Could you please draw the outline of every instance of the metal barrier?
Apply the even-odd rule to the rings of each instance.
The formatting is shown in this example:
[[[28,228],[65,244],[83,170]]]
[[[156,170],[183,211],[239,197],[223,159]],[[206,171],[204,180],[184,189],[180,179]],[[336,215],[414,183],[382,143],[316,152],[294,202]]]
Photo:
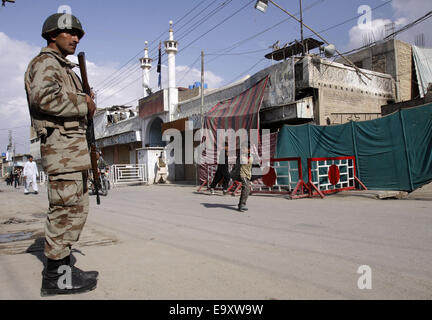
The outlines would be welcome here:
[[[114,186],[122,184],[141,183],[148,183],[145,164],[116,164],[110,166],[109,177],[110,182]]]
[[[308,184],[310,188],[311,195],[320,195],[322,199],[326,193],[331,193],[346,190],[351,190],[356,189],[356,181],[363,189],[367,190],[366,186],[357,178],[356,174],[355,157],[353,156],[348,156],[344,157],[308,158],[308,166],[309,180]]]
[[[251,184],[251,193],[284,194],[290,194],[292,199],[293,198],[303,197],[305,193],[308,189],[302,178],[302,171],[301,158],[297,157],[293,158],[275,158],[270,160],[270,167],[265,169],[267,172],[262,177]]]
[[[302,173],[301,158],[297,157],[295,158],[279,158],[271,159],[270,162],[271,166],[264,175],[260,178],[252,181],[251,186],[251,194],[256,193],[279,194],[290,194],[292,199],[307,196],[305,193],[310,191],[302,179]],[[209,187],[217,169],[217,165],[208,165],[207,170],[207,178],[200,186],[197,191],[199,192],[206,185]],[[229,186],[228,191],[234,195],[240,191],[241,185],[240,181],[233,181],[233,183]],[[232,170],[232,164],[229,169]]]

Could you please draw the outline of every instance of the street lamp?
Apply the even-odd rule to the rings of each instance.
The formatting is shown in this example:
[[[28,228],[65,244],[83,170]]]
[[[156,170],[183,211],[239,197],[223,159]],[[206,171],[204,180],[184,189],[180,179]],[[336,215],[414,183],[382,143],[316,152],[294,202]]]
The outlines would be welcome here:
[[[302,53],[303,57],[305,54],[305,48],[303,36],[303,26],[302,7],[302,0],[300,0],[300,23],[301,37]],[[264,13],[266,12],[268,5],[268,0],[257,0],[256,4],[255,5],[255,9],[256,9]],[[274,3],[271,1],[270,1],[270,2]]]
[[[255,5],[255,9],[256,9],[264,13],[266,12],[268,5],[268,0],[257,0],[256,4]]]

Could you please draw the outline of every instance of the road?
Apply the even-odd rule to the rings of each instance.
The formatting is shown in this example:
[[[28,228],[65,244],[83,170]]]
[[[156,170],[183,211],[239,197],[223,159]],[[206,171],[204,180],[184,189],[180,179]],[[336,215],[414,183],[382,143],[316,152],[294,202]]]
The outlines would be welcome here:
[[[79,245],[74,253],[76,265],[85,270],[95,269],[100,272],[97,290],[85,294],[68,296],[39,297],[43,256],[41,250],[44,216],[47,206],[46,190],[43,186],[39,195],[23,195],[23,190],[8,187],[2,182],[0,186],[0,235],[28,231],[34,233],[31,239],[0,243],[0,299],[432,299],[432,202],[421,200],[377,200],[368,196],[337,194],[325,198],[289,200],[279,196],[253,195],[248,200],[249,211],[242,213],[236,211],[238,197],[197,193],[195,187],[170,185],[121,187],[110,190],[108,197],[103,197],[101,205],[97,206],[94,195],[90,197],[90,213]],[[362,264],[370,267],[371,289],[358,289],[358,278],[363,275],[356,272]]]

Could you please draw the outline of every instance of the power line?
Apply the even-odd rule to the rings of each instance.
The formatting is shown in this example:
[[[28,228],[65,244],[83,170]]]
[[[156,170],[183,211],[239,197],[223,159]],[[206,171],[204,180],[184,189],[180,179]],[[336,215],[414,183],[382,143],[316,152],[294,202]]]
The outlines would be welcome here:
[[[425,15],[418,19],[406,25],[392,34],[389,35],[382,40],[385,40],[394,36],[409,29],[410,28],[422,22],[431,17],[432,17],[432,10]],[[364,45],[360,47],[352,49],[343,53],[343,55],[349,54],[375,45],[381,40],[377,40],[369,44]],[[335,55],[335,57],[339,57],[341,55]]]
[[[136,65],[131,65],[104,84],[104,86],[98,90],[100,94],[100,92],[104,91],[109,87],[114,86],[124,81],[124,79],[121,80],[120,79],[124,74],[129,73],[129,77],[132,72],[136,72],[137,70],[132,71]],[[213,16],[225,6],[233,0],[225,0],[220,6],[209,13],[196,24],[192,28],[195,28],[207,21],[208,21],[209,17]],[[197,16],[203,12],[208,8],[216,2],[212,2],[191,19],[187,21],[184,25],[180,27],[177,31],[181,29],[190,23]],[[181,35],[178,39],[179,40],[183,39],[189,32],[191,28],[189,29]],[[156,45],[153,49],[149,50],[150,56],[153,51],[155,51],[157,47]],[[133,57],[129,62],[136,58],[143,50],[141,50],[138,54]],[[159,37],[155,39],[152,43],[156,40],[162,37],[165,32],[165,30]],[[164,56],[166,53],[161,54]],[[189,13],[193,11],[192,9]]]
[[[329,27],[325,29],[318,31],[318,33],[324,33],[328,31],[338,27],[352,21],[357,19],[363,15],[363,13],[362,13],[348,19],[341,22],[335,25]],[[371,8],[371,11],[378,9],[392,2],[394,0],[389,0],[373,8]],[[305,37],[309,37],[313,35],[311,34],[309,34],[309,35]]]
[[[236,55],[244,55],[256,53],[265,51],[269,50],[266,48],[265,49],[261,49],[252,51],[245,52],[231,53],[206,53],[207,56],[211,55],[212,56],[219,56]]]
[[[184,80],[186,76],[190,73],[196,63],[200,60],[201,56],[199,55],[195,61],[188,67],[189,69],[179,81],[179,83]]]
[[[268,28],[252,36],[237,43],[232,46],[225,49],[224,50],[224,51],[228,51],[232,50],[240,45],[253,39],[262,34],[291,19],[291,17],[282,20]],[[318,32],[320,33],[328,31],[332,29],[340,26],[360,17],[362,15],[357,15],[355,16],[337,24],[329,27]],[[394,0],[389,0],[384,3],[377,6],[371,9],[371,10],[375,10],[388,4],[392,2]],[[206,54],[209,55],[215,55],[216,57],[215,58],[206,63],[209,64],[215,60],[220,56],[225,55],[229,55],[227,54]],[[306,8],[303,11],[307,10],[313,7],[319,3],[324,1],[322,0],[321,1],[317,1]],[[246,73],[248,72],[255,67],[258,63],[253,66],[253,67],[242,73],[237,77],[234,80],[241,76],[241,75]],[[263,49],[266,50],[268,49]]]
[[[184,50],[198,40],[234,16],[256,0],[252,0],[229,16],[192,41],[185,47],[184,47],[177,52],[179,53]],[[251,40],[261,34],[268,31],[273,28],[282,23],[291,19],[291,17],[284,19],[280,22],[265,30],[251,37],[240,42],[235,44],[229,48],[220,50],[219,52],[222,51],[232,50],[242,44],[246,42]],[[132,81],[122,88],[118,90],[109,96],[103,99],[101,102],[105,101],[130,85],[141,78],[141,76]],[[325,0],[319,0],[304,9],[307,10],[313,7],[319,3]],[[218,58],[218,57],[213,58],[210,62]],[[258,64],[261,60],[254,65],[254,66]],[[258,50],[263,52],[264,50]],[[183,77],[181,80],[185,79]],[[164,62],[166,61],[164,58]]]
[[[197,5],[181,18],[177,21],[176,20],[176,24],[179,24],[184,18],[190,14],[197,8],[207,1],[207,0],[203,1],[202,1]]]
[[[426,20],[431,17],[432,17],[432,10],[428,12],[428,13],[412,22],[408,24],[396,31],[384,38],[384,40],[391,38],[397,35],[398,34],[403,32]]]
[[[130,59],[117,70],[115,71],[101,82],[97,84],[96,88],[97,87],[100,87],[107,84],[108,79],[113,80],[109,78],[111,78],[117,73],[140,55],[144,50],[140,50],[137,54]],[[177,21],[178,24],[181,21],[201,5],[207,1],[202,1]],[[158,40],[165,34],[167,30],[164,30],[160,35],[150,42],[150,46]],[[190,20],[184,24],[184,26],[188,24]],[[154,49],[150,50],[153,51]]]
[[[211,6],[214,4],[218,3],[215,1],[213,2],[212,0],[212,2],[197,14],[189,20],[182,26],[176,29],[176,32],[179,32],[181,30],[188,24],[192,21],[198,16],[206,10]],[[203,3],[206,1],[201,2]]]
[[[268,28],[248,38],[236,43],[229,47],[216,52],[228,52],[245,43],[268,31],[285,22],[293,18],[288,17],[275,24]],[[178,52],[179,53],[184,50],[204,36],[229,19],[242,10],[251,3],[254,1],[249,1],[246,5],[235,12],[207,31],[196,38]],[[211,63],[219,57],[225,55],[236,55],[251,54],[257,52],[262,52],[268,49],[262,49],[260,50],[237,53],[227,54],[229,53],[210,53],[206,55],[213,55],[216,57],[210,60],[207,64]],[[357,15],[337,24],[327,28],[319,32],[325,32],[356,19],[362,15]],[[324,1],[325,0],[321,0],[313,3],[309,6],[304,9],[304,11],[309,9]],[[393,1],[391,0],[377,6],[372,9],[373,10],[377,9]],[[263,60],[263,58],[254,65],[254,66],[243,73],[247,72],[257,65],[257,64]],[[191,67],[187,73],[181,80],[183,80],[187,74],[191,71]],[[225,4],[225,1],[219,8]],[[193,65],[197,62],[195,61],[192,65]],[[139,78],[133,81],[133,82],[138,80]],[[208,8],[209,6],[205,7]]]
[[[232,80],[226,83],[228,83],[228,84],[233,82],[239,78],[243,75],[247,73],[255,67],[260,63],[266,59],[267,58],[263,58],[261,59],[245,71],[241,73]]]
[[[241,11],[245,9],[246,7],[251,6],[249,5],[255,1],[256,0],[252,0],[247,3],[242,7],[226,18],[222,20],[222,21],[211,28],[204,33],[199,36],[192,41],[186,46],[179,50],[179,53],[184,50],[186,49],[194,43],[212,31],[225,22],[230,19]]]
[[[247,38],[237,42],[229,47],[222,49],[216,52],[229,52],[249,41],[250,41],[263,34],[280,25],[293,18],[289,17],[288,17],[265,29]],[[324,2],[326,0],[318,0],[313,3],[307,7],[302,10],[306,11],[312,8],[320,3]],[[220,57],[216,56],[216,57],[207,62],[207,64],[209,64]],[[298,14],[299,12],[295,13]],[[267,50],[269,49],[264,49]]]
[[[234,0],[227,0],[222,3],[216,8],[214,9],[205,16],[203,17],[197,22],[182,33],[178,33],[178,29],[177,31],[178,35],[177,37],[179,41],[186,37],[186,36],[190,34],[190,31],[194,30],[205,22],[209,21],[209,19],[228,5]]]
[[[217,24],[215,25],[204,33],[199,36],[192,41],[185,47],[179,50],[178,53],[182,52],[184,50],[203,37],[231,18],[243,10],[253,2],[256,0],[251,0],[253,1],[250,1],[245,5],[227,17]],[[107,99],[120,91],[126,87],[123,87],[123,88],[117,91],[113,94],[102,100],[104,101],[108,100]],[[140,79],[140,77],[129,83],[130,84]],[[228,4],[229,3],[233,0],[229,0]],[[227,1],[223,2],[227,4]]]

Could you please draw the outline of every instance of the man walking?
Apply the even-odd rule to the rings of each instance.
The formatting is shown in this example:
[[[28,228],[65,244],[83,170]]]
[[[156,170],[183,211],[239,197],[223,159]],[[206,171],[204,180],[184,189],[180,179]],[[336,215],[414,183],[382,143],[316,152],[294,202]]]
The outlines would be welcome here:
[[[19,180],[20,176],[19,173],[19,169],[15,169],[13,172],[13,178],[14,188],[20,187],[19,186]]]
[[[229,183],[231,179],[229,171],[228,154],[228,143],[226,143],[224,147],[224,150],[221,150],[218,161],[217,168],[214,178],[211,184],[210,185],[210,190],[211,194],[215,194],[214,189],[215,189],[217,184],[223,179],[222,186],[224,196],[229,191],[227,191]]]
[[[45,226],[45,244],[44,253],[47,258],[47,264],[43,274],[41,295],[79,293],[96,289],[98,271],[85,272],[69,264],[71,248],[78,240],[87,218],[89,203],[87,184],[87,171],[90,167],[90,158],[86,138],[87,120],[93,117],[96,107],[91,97],[83,93],[81,81],[71,68],[77,66],[65,58],[70,54],[74,54],[77,46],[84,33],[81,23],[74,15],[58,13],[48,17],[43,25],[42,36],[47,42],[47,46],[31,61],[25,74],[25,85],[32,125],[41,141],[40,151],[43,170],[48,174],[48,190],[49,209]]]
[[[242,184],[240,200],[238,206],[238,211],[243,212],[249,209],[246,206],[246,202],[250,193],[250,186],[251,182],[250,182],[252,174],[251,173],[253,160],[250,156],[250,148],[246,145],[241,146],[240,161],[240,180]]]
[[[37,166],[35,162],[33,162],[33,157],[29,154],[28,160],[25,165],[24,168],[23,174],[24,180],[24,193],[25,195],[29,194],[29,189],[31,184],[35,194],[39,194],[38,193],[37,177],[39,177],[39,172],[38,174]]]

